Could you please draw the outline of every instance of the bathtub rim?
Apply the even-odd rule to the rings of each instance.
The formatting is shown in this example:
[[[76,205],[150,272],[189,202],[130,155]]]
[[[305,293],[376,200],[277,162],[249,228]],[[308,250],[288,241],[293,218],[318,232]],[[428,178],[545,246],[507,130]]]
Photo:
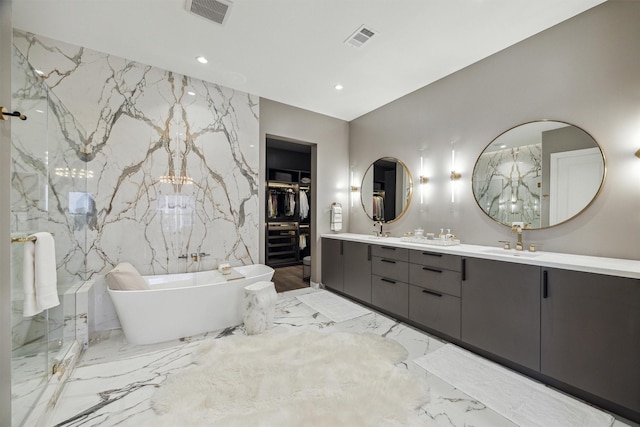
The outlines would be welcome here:
[[[186,276],[185,279],[189,276],[194,276],[201,273],[217,272],[217,270],[209,270],[198,272],[176,273],[157,275],[144,275],[142,276],[150,287],[150,289],[122,290],[116,290],[112,289],[108,286],[106,286],[109,293],[122,293],[133,294],[153,292],[169,291],[181,289],[191,289],[217,285],[227,284],[268,274],[272,277],[275,272],[274,268],[265,264],[251,264],[234,267],[231,268],[236,269],[252,269],[258,267],[265,267],[264,271],[260,271],[259,273],[252,276],[245,275],[240,271],[244,276],[244,277],[210,283],[196,284],[190,284],[186,286],[176,287],[165,287],[154,289],[154,286],[165,285],[172,282],[166,282],[154,284],[149,283],[148,278],[153,277],[159,277]]]

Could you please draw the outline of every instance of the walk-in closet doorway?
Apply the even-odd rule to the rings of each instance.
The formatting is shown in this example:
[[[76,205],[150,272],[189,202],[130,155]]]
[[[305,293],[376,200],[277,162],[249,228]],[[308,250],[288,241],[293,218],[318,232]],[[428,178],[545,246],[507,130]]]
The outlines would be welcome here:
[[[265,263],[276,270],[273,280],[278,292],[306,287],[310,285],[314,226],[313,204],[315,183],[313,179],[314,145],[271,137],[266,138],[265,212]]]

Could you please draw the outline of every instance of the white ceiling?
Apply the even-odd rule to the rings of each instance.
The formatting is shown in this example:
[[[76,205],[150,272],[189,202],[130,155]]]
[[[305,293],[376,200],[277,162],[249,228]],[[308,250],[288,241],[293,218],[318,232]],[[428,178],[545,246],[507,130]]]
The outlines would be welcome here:
[[[567,19],[605,0],[235,0],[225,24],[219,25],[187,12],[183,0],[13,0],[13,21],[16,28],[216,83],[266,98],[349,121]],[[361,48],[350,47],[343,42],[363,23],[378,32]],[[207,57],[210,63],[203,65],[194,60],[199,54]],[[341,92],[333,88],[338,82],[345,87]]]

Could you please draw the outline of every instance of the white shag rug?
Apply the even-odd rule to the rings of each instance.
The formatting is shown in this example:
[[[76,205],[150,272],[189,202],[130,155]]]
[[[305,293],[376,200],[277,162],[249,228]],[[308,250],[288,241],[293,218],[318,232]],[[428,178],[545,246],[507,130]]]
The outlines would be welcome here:
[[[152,426],[263,426],[330,427],[349,426],[414,426],[427,425],[425,421],[418,419],[417,409],[428,401],[425,386],[403,368],[396,365],[408,356],[404,347],[392,340],[369,334],[303,332],[294,334],[269,333],[251,336],[231,336],[203,343],[194,354],[194,365],[168,378],[152,397],[152,406],[158,416],[153,421]]]

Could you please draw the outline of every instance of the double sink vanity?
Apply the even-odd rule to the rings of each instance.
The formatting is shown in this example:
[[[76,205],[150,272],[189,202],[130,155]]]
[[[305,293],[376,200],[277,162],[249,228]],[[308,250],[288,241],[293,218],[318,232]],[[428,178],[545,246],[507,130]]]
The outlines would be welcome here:
[[[520,232],[559,226],[585,211],[597,197],[604,184],[606,169],[604,153],[592,136],[579,127],[560,121],[541,120],[518,125],[502,133],[487,145],[476,161],[470,183],[479,209],[490,218],[518,233],[517,250],[463,244],[443,246],[420,240],[422,230],[414,237],[394,238],[345,233],[322,235],[322,282],[325,287],[599,406],[640,423],[640,261],[540,252],[524,251]],[[396,221],[408,211],[414,186],[409,168],[400,159],[385,157],[373,162],[365,172],[359,190],[363,209],[369,219],[380,225]],[[451,149],[451,181],[458,180]],[[419,186],[429,181],[421,176]]]
[[[545,252],[528,252],[473,245],[437,246],[406,242],[398,238],[377,238],[366,235],[345,233],[322,235],[322,282],[325,287],[535,378],[640,423],[640,261],[594,257]]]

